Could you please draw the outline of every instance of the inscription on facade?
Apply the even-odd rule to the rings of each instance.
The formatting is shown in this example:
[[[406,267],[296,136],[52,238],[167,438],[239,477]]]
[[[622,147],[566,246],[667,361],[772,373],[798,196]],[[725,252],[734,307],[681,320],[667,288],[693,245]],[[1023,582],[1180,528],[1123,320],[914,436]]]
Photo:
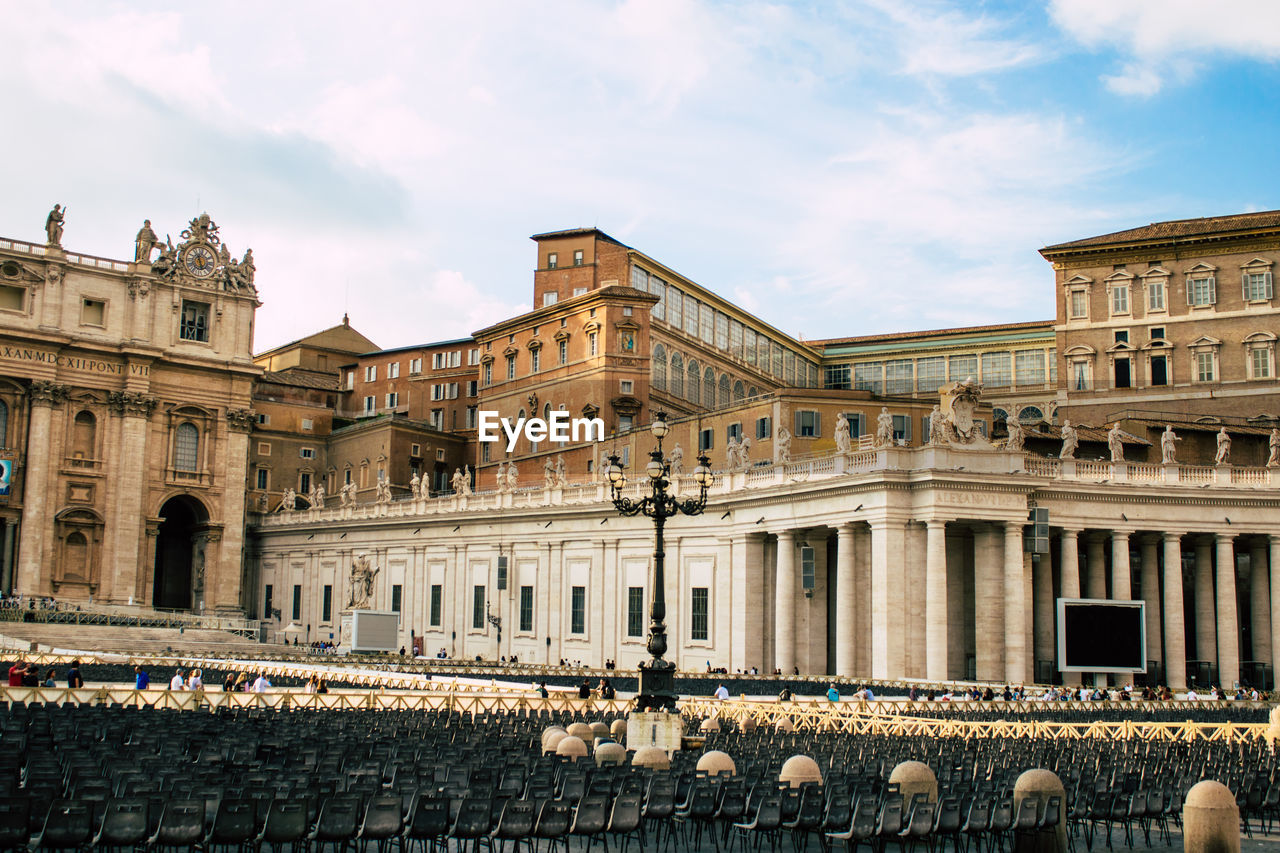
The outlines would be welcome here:
[[[126,369],[129,376],[149,376],[150,365],[129,365],[96,359],[73,356],[60,355],[56,353],[30,348],[10,346],[1,346],[0,351],[0,359],[12,361],[43,363],[78,371],[110,375],[126,375]]]

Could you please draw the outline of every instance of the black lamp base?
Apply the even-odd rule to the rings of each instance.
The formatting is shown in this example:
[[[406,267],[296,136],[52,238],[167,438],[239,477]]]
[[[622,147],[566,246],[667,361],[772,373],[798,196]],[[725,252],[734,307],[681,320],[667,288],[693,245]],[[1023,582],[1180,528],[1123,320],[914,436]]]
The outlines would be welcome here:
[[[639,671],[639,690],[636,700],[636,711],[660,711],[675,712],[677,696],[674,687],[675,664],[663,659],[655,659],[642,666]]]

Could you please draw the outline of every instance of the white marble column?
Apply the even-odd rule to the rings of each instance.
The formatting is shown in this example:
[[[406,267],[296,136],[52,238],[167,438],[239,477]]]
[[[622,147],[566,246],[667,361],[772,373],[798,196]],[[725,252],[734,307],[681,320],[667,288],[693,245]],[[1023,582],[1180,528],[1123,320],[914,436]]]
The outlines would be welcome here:
[[[836,580],[837,593],[836,618],[836,673],[844,678],[856,675],[855,664],[855,648],[856,608],[857,602],[855,580],[855,538],[852,524],[841,524],[837,530]]]
[[[1095,533],[1088,536],[1086,540],[1087,584],[1083,595],[1088,598],[1099,599],[1107,599],[1106,586],[1105,547],[1103,534]]]
[[[926,521],[926,571],[925,596],[926,678],[931,681],[945,681],[948,676],[948,609],[946,529],[946,522],[940,518]]]
[[[734,667],[749,671],[751,667],[757,667],[763,672],[770,671],[764,656],[765,593],[763,536],[753,534],[738,534],[733,537],[731,551],[732,574],[731,581],[733,608],[731,615],[731,662]]]
[[[1111,587],[1113,600],[1128,600],[1132,599],[1131,582],[1131,571],[1129,547],[1129,532],[1117,530],[1112,532],[1111,542],[1112,546],[1112,583]]]
[[[793,531],[782,531],[777,534],[775,621],[775,666],[785,675],[792,675],[795,665],[795,592],[796,588],[795,567],[795,540]]]
[[[23,481],[23,511],[14,591],[29,596],[40,596],[50,594],[49,577],[45,570],[52,555],[47,553],[46,542],[52,535],[52,512],[47,509],[49,497],[54,497],[50,476],[51,465],[55,471],[59,461],[53,458],[52,409],[66,397],[66,388],[47,382],[35,382],[29,390],[29,414],[27,444],[22,475]]]
[[[1184,617],[1181,534],[1166,532],[1163,537],[1164,563],[1164,594],[1163,611],[1164,621],[1165,679],[1168,686],[1174,689],[1186,688],[1185,621]]]
[[[1148,660],[1163,661],[1160,630],[1161,620],[1158,555],[1158,541],[1154,535],[1144,535],[1140,542],[1140,578],[1142,598],[1145,603],[1145,623],[1147,646],[1146,656]]]
[[[1080,530],[1072,528],[1063,528],[1060,541],[1060,595],[1064,598],[1081,598],[1079,552],[1078,548]],[[1080,673],[1063,673],[1063,682],[1067,685],[1079,685],[1082,679]],[[1056,656],[1056,621],[1055,623],[1055,658]]]
[[[1004,596],[1009,605],[1005,610],[1005,680],[1012,684],[1025,681],[1027,668],[1025,590],[1022,521],[1004,523]]]
[[[1270,612],[1272,621],[1280,617],[1280,535],[1273,534],[1268,537],[1269,549],[1270,595]],[[1273,663],[1273,679],[1275,665],[1280,663],[1280,630],[1273,625],[1271,633],[1271,659]]]
[[[1054,593],[1052,567],[1049,554],[1043,554],[1033,561],[1032,579],[1033,583],[1033,611],[1034,661],[1054,661],[1056,650],[1054,644],[1055,597]]]
[[[1218,680],[1225,690],[1239,680],[1239,641],[1236,586],[1236,565],[1233,535],[1220,533],[1216,535],[1217,555],[1217,638],[1219,671]]]
[[[906,529],[902,520],[878,519],[871,523],[872,677],[878,679],[902,678],[905,674],[904,575],[902,561],[906,548]]]
[[[976,670],[977,680],[998,681],[1004,679],[1005,667],[1004,628],[1005,600],[1002,573],[1003,564],[1001,543],[994,525],[988,525],[975,532],[974,609]]]
[[[1267,546],[1264,540],[1256,539],[1251,542],[1250,555],[1250,596],[1251,660],[1272,665],[1271,635],[1272,629],[1269,610],[1270,598],[1267,559]]]
[[[1213,663],[1217,661],[1216,627],[1213,574],[1213,540],[1208,536],[1198,536],[1195,541],[1194,602],[1196,621],[1196,660]]]

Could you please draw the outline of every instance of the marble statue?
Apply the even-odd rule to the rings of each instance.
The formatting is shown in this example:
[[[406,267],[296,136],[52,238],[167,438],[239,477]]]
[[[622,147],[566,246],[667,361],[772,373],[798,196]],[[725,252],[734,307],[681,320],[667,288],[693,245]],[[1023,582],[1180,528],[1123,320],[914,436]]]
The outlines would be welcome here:
[[[149,263],[152,250],[159,244],[158,236],[151,227],[150,219],[147,219],[137,234],[135,240],[135,263]]]
[[[775,463],[785,465],[790,463],[791,455],[791,433],[785,426],[778,429],[775,441]]]
[[[560,488],[563,488],[567,482],[565,462],[562,453],[556,457],[555,468],[555,485]]]
[[[410,488],[412,499],[420,499],[423,497],[421,488],[422,484],[422,479],[415,469],[410,481]]]
[[[1269,455],[1267,463],[1267,467],[1276,467],[1280,466],[1280,429],[1273,428],[1270,434],[1268,446],[1269,448]]]
[[[929,416],[929,444],[934,445],[942,445],[947,443],[946,434],[946,420],[941,410],[940,405],[935,404]]]
[[[555,471],[554,462],[552,457],[547,457],[544,462],[544,466],[543,470],[544,476],[544,489],[551,490],[555,485]]]
[[[505,461],[499,461],[495,476],[496,487],[499,492],[504,492],[508,490],[508,484]]]
[[[1176,464],[1176,442],[1181,440],[1174,431],[1171,425],[1167,425],[1161,436],[1161,442],[1162,464]]]
[[[882,407],[881,411],[877,418],[877,426],[874,438],[875,444],[878,447],[890,445],[893,443],[893,416],[888,412],[887,407]]]
[[[739,448],[739,459],[740,467],[744,469],[749,469],[752,463],[750,458],[751,442],[749,436],[743,436]]]
[[[512,491],[516,490],[518,486],[518,470],[516,462],[514,460],[510,462],[507,471],[507,479],[508,489]]]
[[[472,494],[472,490],[471,486],[472,476],[469,468],[469,464],[464,466],[462,485],[462,495],[468,495]]]
[[[362,553],[353,558],[351,567],[350,580],[351,591],[347,607],[354,609],[359,609],[369,607],[373,594],[374,579],[381,569],[372,565],[372,561],[367,554]]]
[[[60,246],[64,228],[65,209],[62,208],[60,204],[55,204],[53,208],[49,213],[46,220],[45,227],[47,238],[47,244],[51,246]]]
[[[160,255],[151,263],[151,269],[154,274],[163,278],[172,279],[176,275],[178,266],[178,253],[176,248],[173,244],[170,235],[167,234],[165,244],[160,244]]]
[[[837,417],[835,429],[835,440],[838,452],[844,454],[850,453],[851,448],[851,434],[850,425],[847,417],[844,412],[840,412]]]
[[[1228,465],[1230,456],[1232,441],[1224,426],[1219,431],[1216,438],[1217,448],[1215,459],[1215,464],[1220,465]]]
[[[1072,426],[1069,419],[1064,419],[1061,429],[1062,441],[1062,447],[1060,453],[1060,459],[1074,459],[1078,446],[1078,437],[1076,429]]]
[[[1122,438],[1122,432],[1117,421],[1109,431],[1107,437],[1107,442],[1111,460],[1113,462],[1124,462],[1124,454]]]
[[[318,482],[313,489],[310,498],[312,508],[317,509],[321,509],[325,508],[326,492],[324,485]]]
[[[264,492],[258,496],[258,512],[266,512],[268,509],[268,495]]]
[[[391,485],[385,471],[379,471],[378,481],[376,485],[375,494],[375,503],[390,503],[392,499]]]
[[[238,279],[242,286],[250,291],[255,291],[254,283],[254,279],[256,272],[256,268],[253,257],[252,249],[246,249],[245,254],[237,267]]]
[[[341,506],[354,506],[356,502],[356,496],[357,488],[354,482],[347,482],[340,488],[340,494]]]
[[[1012,452],[1020,452],[1024,451],[1025,434],[1016,411],[1011,412],[1006,422],[1006,426],[1008,434],[1005,447],[1006,450]]]
[[[669,456],[669,465],[668,465],[670,477],[673,480],[683,475],[683,467],[684,453],[680,444],[676,442]]]
[[[294,489],[290,487],[285,489],[281,505],[281,509],[286,512],[292,512],[296,507],[296,493]]]
[[[730,436],[726,445],[725,455],[726,457],[725,469],[729,471],[737,470],[740,466],[739,443],[736,437]]]
[[[955,383],[950,390],[949,410],[945,417],[944,434],[949,444],[968,445],[980,444],[984,441],[981,423],[976,417],[980,403],[980,396],[983,386],[972,377],[968,377],[964,381]]]
[[[463,475],[462,470],[456,468],[450,480],[451,488],[455,495],[459,495],[463,494]]]

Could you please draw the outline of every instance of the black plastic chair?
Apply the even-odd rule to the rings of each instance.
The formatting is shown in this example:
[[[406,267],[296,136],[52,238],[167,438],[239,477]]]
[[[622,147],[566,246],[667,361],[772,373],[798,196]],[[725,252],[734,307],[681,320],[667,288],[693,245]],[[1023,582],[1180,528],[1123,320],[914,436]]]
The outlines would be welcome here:
[[[763,796],[751,820],[734,824],[728,850],[733,850],[738,840],[742,841],[744,849],[754,840],[756,850],[766,838],[770,841],[771,850],[776,851],[779,831],[782,821],[782,795],[775,793]]]
[[[908,852],[914,850],[916,844],[922,841],[928,844],[932,851],[931,836],[935,821],[936,804],[926,801],[915,801],[905,825],[898,834],[900,846],[904,840],[908,843],[904,849]]]
[[[496,828],[495,826],[489,836],[491,848],[496,840],[498,853],[505,849],[508,841],[513,842],[513,849],[518,853],[522,841],[527,843],[529,850],[533,850],[532,834],[537,818],[537,811],[532,801],[517,799],[508,800],[502,810]]]
[[[54,850],[59,849],[78,849],[88,844],[92,836],[92,811],[88,804],[80,803],[64,799],[57,799],[50,805],[41,834],[31,843],[34,849]]]
[[[0,796],[0,849],[25,849],[30,836],[31,804],[27,796]]]
[[[873,847],[877,821],[876,803],[872,797],[861,797],[852,810],[851,820],[847,830],[828,832],[824,835],[829,848],[833,842],[840,842],[847,851],[854,851],[864,842]]]
[[[293,846],[304,841],[310,823],[307,803],[300,801],[273,800],[270,804],[262,829],[256,840],[256,845],[259,849],[263,843],[269,844],[273,853],[279,853],[283,845]]]
[[[549,849],[554,851],[558,845],[563,845],[565,853],[569,852],[568,835],[572,823],[573,813],[572,806],[566,801],[549,800],[542,805],[532,834],[535,841],[547,840]]]
[[[358,830],[360,818],[360,801],[358,797],[347,795],[335,795],[321,801],[320,810],[314,827],[308,836],[308,841],[316,845],[317,849],[323,851],[327,846],[334,845],[338,851],[345,851],[354,841]]]
[[[587,852],[598,840],[608,850],[607,840],[604,834],[607,824],[609,803],[606,798],[587,796],[578,803],[569,832],[571,836],[583,837],[587,840]]]
[[[412,808],[405,833],[405,838],[409,842],[408,849],[412,850],[415,844],[420,844],[426,853],[444,845],[446,836],[450,825],[449,816],[449,805],[446,800],[426,794],[419,794]]]
[[[487,837],[490,831],[490,824],[492,817],[492,802],[487,798],[468,797],[462,800],[456,818],[448,832],[448,837],[458,842],[460,850],[464,853],[469,845],[478,850],[480,839]]]
[[[936,845],[935,849],[939,852],[944,849],[946,840],[950,839],[954,851],[958,853],[961,841],[961,828],[962,824],[960,802],[956,797],[944,797],[938,803],[934,825],[932,833]]]
[[[106,802],[100,827],[92,841],[92,846],[96,849],[120,849],[131,850],[148,839],[149,835],[148,810],[148,800],[144,798],[114,798]]]
[[[404,826],[402,808],[402,798],[398,795],[390,794],[372,797],[366,804],[358,835],[361,850],[366,850],[370,841],[376,841],[379,853],[385,850],[390,841],[398,838]]]
[[[155,832],[147,842],[150,848],[189,848],[199,843],[205,836],[205,799],[175,799],[169,801],[164,805],[159,824]]]
[[[641,795],[633,793],[617,795],[611,808],[606,832],[610,835],[621,836],[623,853],[628,849],[630,840],[634,838],[640,845],[642,850],[644,845]]]
[[[242,850],[255,838],[258,828],[256,804],[251,800],[243,799],[223,798],[219,802],[210,830],[205,840],[205,851],[214,851],[227,848]]]

